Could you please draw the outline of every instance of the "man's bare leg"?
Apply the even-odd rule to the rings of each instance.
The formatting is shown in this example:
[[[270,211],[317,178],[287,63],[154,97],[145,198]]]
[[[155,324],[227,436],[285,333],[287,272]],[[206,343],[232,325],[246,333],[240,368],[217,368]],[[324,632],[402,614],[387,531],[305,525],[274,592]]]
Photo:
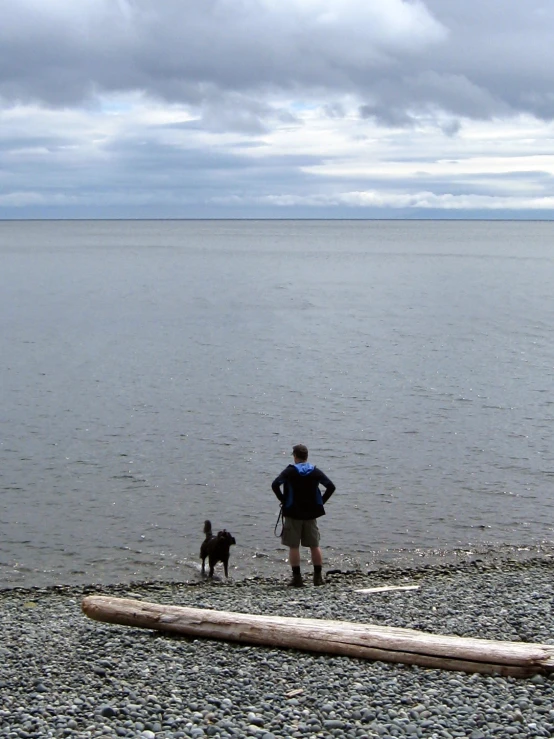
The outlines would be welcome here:
[[[323,585],[322,570],[322,553],[320,547],[311,547],[311,554],[312,562],[314,566],[314,574],[313,579],[314,585]]]
[[[322,552],[320,546],[316,547],[311,547],[311,556],[312,562],[314,566],[322,566]]]
[[[289,584],[295,587],[300,587],[304,584],[302,579],[300,567],[300,547],[290,547],[289,550],[289,562],[291,566],[292,570],[292,579]]]
[[[289,562],[291,567],[295,567],[300,566],[301,559],[300,556],[300,547],[294,548],[290,547],[289,550]]]

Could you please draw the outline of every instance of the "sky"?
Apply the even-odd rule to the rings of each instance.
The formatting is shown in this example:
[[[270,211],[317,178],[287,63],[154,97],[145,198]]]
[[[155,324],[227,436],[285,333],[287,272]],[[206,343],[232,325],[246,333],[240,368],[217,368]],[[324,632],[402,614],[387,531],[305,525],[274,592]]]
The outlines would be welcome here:
[[[0,0],[0,218],[554,218],[554,2],[550,0],[189,0]]]

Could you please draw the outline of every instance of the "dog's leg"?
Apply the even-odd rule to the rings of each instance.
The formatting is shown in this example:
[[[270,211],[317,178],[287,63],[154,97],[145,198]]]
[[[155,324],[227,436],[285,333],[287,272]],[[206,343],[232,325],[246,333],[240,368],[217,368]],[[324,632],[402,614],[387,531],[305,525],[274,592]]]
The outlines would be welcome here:
[[[223,561],[225,576],[227,579],[228,577],[228,564],[229,558],[227,557],[221,561]]]
[[[201,571],[202,575],[205,575],[205,561],[206,557],[202,558],[202,564]]]

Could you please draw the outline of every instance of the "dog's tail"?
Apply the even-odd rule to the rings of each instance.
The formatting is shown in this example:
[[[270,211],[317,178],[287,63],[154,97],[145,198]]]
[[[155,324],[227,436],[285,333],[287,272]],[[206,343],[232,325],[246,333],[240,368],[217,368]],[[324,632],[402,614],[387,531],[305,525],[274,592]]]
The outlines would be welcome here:
[[[207,536],[211,534],[212,532],[212,526],[210,521],[208,520],[206,520],[204,524],[204,534]]]

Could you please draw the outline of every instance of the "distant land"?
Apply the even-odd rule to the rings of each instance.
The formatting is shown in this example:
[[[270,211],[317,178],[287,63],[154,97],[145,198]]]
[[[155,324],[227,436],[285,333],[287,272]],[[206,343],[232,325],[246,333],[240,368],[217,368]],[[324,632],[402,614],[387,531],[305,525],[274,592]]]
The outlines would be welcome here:
[[[489,210],[395,209],[297,208],[267,209],[242,209],[199,207],[189,207],[181,209],[152,207],[148,208],[104,208],[77,208],[69,210],[65,208],[42,208],[0,209],[0,221],[27,220],[404,220],[411,221],[418,220],[465,221],[469,220],[490,221],[554,221],[554,210]]]

